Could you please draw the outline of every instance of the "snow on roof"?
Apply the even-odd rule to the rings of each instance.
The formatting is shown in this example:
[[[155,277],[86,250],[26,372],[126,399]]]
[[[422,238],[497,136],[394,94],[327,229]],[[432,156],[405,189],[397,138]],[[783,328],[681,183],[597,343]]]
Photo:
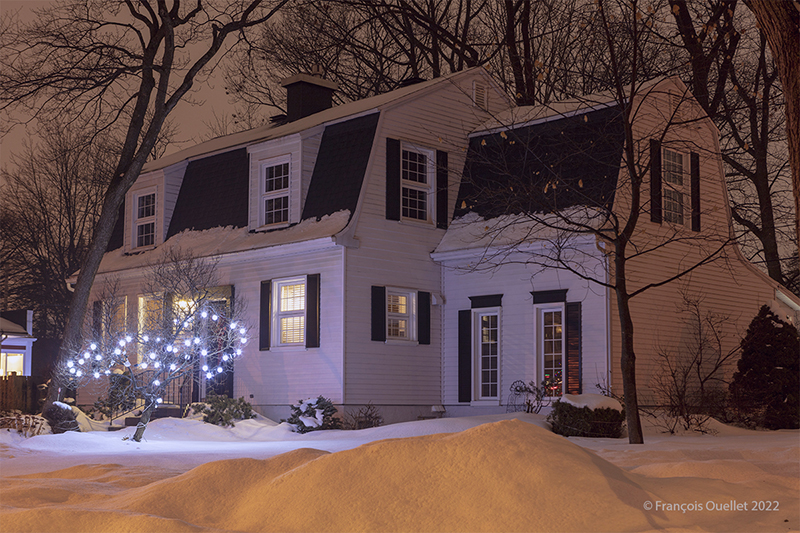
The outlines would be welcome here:
[[[361,114],[378,109],[415,93],[420,92],[440,83],[476,70],[484,70],[481,66],[400,88],[375,96],[337,106],[282,125],[269,124],[249,130],[219,137],[209,140],[145,164],[142,174],[167,167],[185,160],[190,160],[197,157],[246,145],[278,138],[297,133],[316,126],[335,121],[349,116]]]
[[[22,326],[5,318],[0,317],[0,334],[7,335],[12,335],[16,337],[22,336],[29,337],[28,333],[25,327]]]
[[[587,407],[592,410],[596,409],[605,408],[622,411],[622,407],[619,401],[610,397],[598,394],[568,394],[562,396],[560,401],[564,402],[579,408]]]
[[[247,228],[219,227],[201,231],[187,230],[177,234],[170,238],[157,248],[139,253],[125,254],[121,248],[106,253],[101,263],[99,272],[111,272],[144,266],[153,262],[165,247],[174,247],[191,251],[195,257],[206,257],[233,253],[334,236],[348,225],[350,214],[349,210],[342,210],[317,220],[313,218],[304,220],[298,224],[277,231],[251,232]]]
[[[601,227],[607,218],[602,210],[576,206],[555,214],[517,215],[505,215],[487,220],[476,213],[471,212],[453,221],[433,254],[463,250],[512,246],[557,238],[566,231],[578,229],[576,225],[566,223],[567,220],[595,228]]]
[[[528,106],[516,106],[498,113],[475,129],[470,136],[477,136],[504,130],[513,129],[537,123],[560,119],[615,105],[617,101],[616,94],[610,90],[542,105]],[[662,82],[668,79],[674,81],[674,78],[659,77],[643,83],[637,88],[637,94],[641,95],[653,90]]]

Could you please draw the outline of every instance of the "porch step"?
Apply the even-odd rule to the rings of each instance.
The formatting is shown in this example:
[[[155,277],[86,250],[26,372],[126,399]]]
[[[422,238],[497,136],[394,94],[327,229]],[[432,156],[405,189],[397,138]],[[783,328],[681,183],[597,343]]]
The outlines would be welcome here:
[[[151,414],[150,420],[169,417],[182,418],[183,411],[180,407],[174,406],[167,406],[154,409]],[[139,423],[140,417],[125,417],[125,427],[135,426]]]

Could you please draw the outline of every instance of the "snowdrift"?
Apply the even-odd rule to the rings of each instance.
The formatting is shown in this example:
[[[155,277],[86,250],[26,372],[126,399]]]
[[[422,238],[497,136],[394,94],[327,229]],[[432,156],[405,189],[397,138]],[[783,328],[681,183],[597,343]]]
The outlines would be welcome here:
[[[18,477],[28,479],[49,477],[56,481],[83,476],[83,482],[72,491],[54,488],[50,498],[35,508],[8,511],[16,502],[3,497],[2,531],[322,531],[637,531],[669,528],[701,530],[787,531],[785,520],[798,516],[796,489],[759,479],[758,485],[692,477],[650,477],[625,471],[588,450],[535,425],[517,420],[502,420],[456,433],[383,440],[335,453],[305,448],[265,460],[233,459],[207,463],[175,477],[149,482],[145,473],[138,479],[110,479],[117,491],[105,497],[92,491],[94,481],[114,475],[114,465],[77,467],[80,469]],[[755,499],[783,501],[781,512],[668,512],[645,508],[648,502],[743,502]]]

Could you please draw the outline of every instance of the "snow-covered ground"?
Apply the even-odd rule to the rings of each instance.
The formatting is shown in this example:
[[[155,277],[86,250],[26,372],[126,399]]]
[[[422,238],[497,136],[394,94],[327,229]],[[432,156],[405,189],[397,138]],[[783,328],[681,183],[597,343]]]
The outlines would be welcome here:
[[[0,431],[0,531],[160,532],[175,531],[641,531],[662,529],[704,531],[798,531],[800,527],[800,431],[756,432],[716,425],[717,435],[668,436],[649,431],[644,445],[628,445],[626,439],[566,439],[551,433],[541,415],[512,414],[508,415],[419,421],[357,431],[321,431],[300,435],[265,419],[238,422],[235,428],[225,429],[188,419],[161,419],[151,422],[141,443],[130,441],[134,428],[113,432],[70,433],[23,438],[13,432]]]

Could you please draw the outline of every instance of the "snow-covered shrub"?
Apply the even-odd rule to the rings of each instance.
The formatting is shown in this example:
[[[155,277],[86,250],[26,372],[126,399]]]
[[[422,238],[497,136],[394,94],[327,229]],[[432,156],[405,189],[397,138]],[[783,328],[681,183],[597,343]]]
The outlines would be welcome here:
[[[341,429],[341,420],[336,416],[337,410],[331,401],[322,395],[315,399],[311,398],[304,400],[300,400],[297,405],[292,405],[292,415],[285,421],[291,424],[296,432],[305,433],[315,430],[334,429]]]
[[[356,412],[349,412],[344,415],[343,429],[354,430],[378,427],[383,424],[383,418],[378,408],[370,401],[367,405],[361,408]]]
[[[623,424],[625,420],[625,414],[618,406],[618,402],[612,407],[600,406],[606,404],[598,404],[592,408],[588,404],[574,405],[566,396],[553,404],[552,410],[546,419],[551,425],[553,432],[567,437],[572,436],[602,438],[621,438]],[[581,396],[605,398],[609,401],[617,402],[615,400],[597,395],[583,395]]]
[[[761,426],[770,429],[800,429],[800,346],[796,327],[779,319],[767,306],[763,306],[751,323],[741,343],[742,355],[729,388],[731,405],[745,424]]]
[[[25,437],[29,437],[37,435],[50,433],[51,429],[47,421],[44,417],[37,415],[29,415],[18,412],[12,415],[4,416],[0,416],[0,429],[15,430],[21,435]]]
[[[206,397],[205,402],[192,404],[191,407],[194,414],[202,413],[204,422],[226,427],[235,427],[234,421],[255,418],[256,414],[252,410],[252,405],[241,396],[238,400],[222,395],[218,395],[211,391]]]
[[[52,433],[57,434],[64,433],[68,431],[74,431],[79,432],[80,428],[72,409],[69,405],[58,401],[52,403],[44,409],[42,415],[47,421],[51,427]]]

